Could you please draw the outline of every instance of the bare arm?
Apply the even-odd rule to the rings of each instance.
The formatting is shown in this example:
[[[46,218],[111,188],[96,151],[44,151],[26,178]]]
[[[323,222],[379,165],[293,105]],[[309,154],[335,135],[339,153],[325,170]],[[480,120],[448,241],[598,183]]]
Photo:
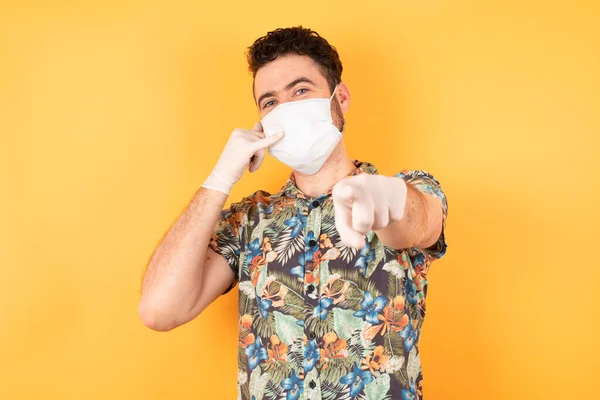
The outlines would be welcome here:
[[[138,309],[139,314],[144,324],[153,330],[164,331],[172,329],[193,319],[208,305],[226,290],[233,281],[234,275],[224,258],[208,247],[209,240],[228,195],[218,191],[200,188],[186,208],[171,227],[151,257],[142,285],[142,294]]]
[[[442,202],[438,197],[421,192],[410,183],[406,183],[400,178],[393,178],[399,180],[398,183],[406,186],[406,197],[402,219],[391,223],[386,227],[376,232],[381,241],[390,247],[399,249],[412,247],[427,248],[435,244],[441,233],[442,227]]]
[[[138,309],[139,314],[144,324],[154,330],[165,331],[170,330],[191,320],[227,289],[233,281],[234,275],[225,258],[209,248],[209,241],[231,188],[241,177],[248,167],[252,173],[259,168],[265,155],[265,149],[282,138],[283,133],[266,138],[259,123],[252,130],[234,129],[213,171],[202,186],[196,193],[188,206],[171,227],[151,257],[142,285],[142,294]]]
[[[422,182],[420,183],[407,182],[401,177],[391,177],[375,174],[362,174],[342,180],[335,185],[332,192],[334,202],[336,226],[342,240],[355,248],[362,249],[366,243],[364,237],[371,230],[375,232],[380,240],[389,247],[397,249],[416,247],[425,249],[434,245],[442,234],[444,218],[444,204],[438,196],[429,193],[432,189]],[[423,185],[424,194],[417,185]]]

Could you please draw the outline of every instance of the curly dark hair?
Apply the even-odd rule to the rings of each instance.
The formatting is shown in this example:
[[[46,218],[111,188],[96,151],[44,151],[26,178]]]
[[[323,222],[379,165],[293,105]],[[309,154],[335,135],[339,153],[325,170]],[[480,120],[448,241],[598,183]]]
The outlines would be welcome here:
[[[274,61],[277,57],[288,54],[307,55],[318,64],[322,72],[328,83],[331,93],[341,81],[341,76],[343,68],[337,50],[316,32],[310,29],[299,26],[298,27],[280,28],[269,32],[264,36],[256,40],[248,49],[246,54],[250,71],[254,78],[258,70],[270,62]]]

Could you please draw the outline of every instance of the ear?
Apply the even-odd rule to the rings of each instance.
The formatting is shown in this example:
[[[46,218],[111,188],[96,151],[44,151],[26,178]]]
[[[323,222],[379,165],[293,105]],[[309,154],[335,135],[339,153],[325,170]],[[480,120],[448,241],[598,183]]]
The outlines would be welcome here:
[[[351,98],[350,92],[348,87],[344,82],[340,82],[339,84],[335,95],[341,107],[341,109],[344,115],[348,110],[350,105],[350,96]]]

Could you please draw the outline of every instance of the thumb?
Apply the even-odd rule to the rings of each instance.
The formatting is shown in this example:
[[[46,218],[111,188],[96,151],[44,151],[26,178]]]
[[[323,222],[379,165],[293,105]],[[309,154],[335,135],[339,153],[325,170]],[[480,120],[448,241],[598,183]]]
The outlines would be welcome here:
[[[265,149],[261,149],[254,153],[254,154],[251,159],[251,163],[249,169],[251,173],[255,172],[259,168],[263,161],[265,157],[266,150]]]

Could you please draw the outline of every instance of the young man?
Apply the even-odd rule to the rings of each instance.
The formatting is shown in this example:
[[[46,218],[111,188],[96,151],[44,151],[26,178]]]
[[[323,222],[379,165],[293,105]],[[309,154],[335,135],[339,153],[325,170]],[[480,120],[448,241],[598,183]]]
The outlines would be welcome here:
[[[422,399],[422,375],[418,346],[424,317],[429,263],[445,254],[444,229],[448,203],[437,181],[425,171],[403,171],[392,177],[378,175],[374,165],[349,159],[343,142],[344,116],[350,105],[350,90],[341,80],[342,66],[336,50],[314,31],[298,27],[276,30],[257,40],[248,51],[249,66],[254,76],[254,95],[261,120],[252,130],[235,129],[213,171],[155,251],[145,275],[139,313],[145,325],[164,332],[192,320],[214,300],[239,282],[239,357],[238,392],[241,399],[415,399]],[[260,167],[268,146],[269,152],[294,170],[281,190],[273,195],[260,190],[221,211],[233,186],[248,167],[252,173]]]

